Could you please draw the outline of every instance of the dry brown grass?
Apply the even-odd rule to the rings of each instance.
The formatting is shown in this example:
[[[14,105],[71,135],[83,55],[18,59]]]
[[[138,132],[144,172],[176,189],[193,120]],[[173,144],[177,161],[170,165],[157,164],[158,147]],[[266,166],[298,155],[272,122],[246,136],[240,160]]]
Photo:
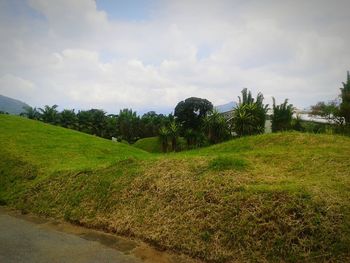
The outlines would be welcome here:
[[[112,162],[93,160],[94,165],[78,164],[72,169],[67,169],[67,163],[57,167],[57,155],[53,164],[55,168],[45,169],[45,165],[50,164],[50,155],[45,160],[35,159],[35,149],[21,147],[26,150],[25,154],[6,148],[6,154],[2,153],[0,160],[0,203],[42,215],[64,219],[79,224],[125,235],[133,236],[146,241],[161,249],[169,249],[211,262],[346,262],[350,256],[350,161],[350,138],[337,136],[284,133],[244,138],[200,150],[162,156],[139,158],[117,158]],[[76,156],[80,161],[84,157]]]

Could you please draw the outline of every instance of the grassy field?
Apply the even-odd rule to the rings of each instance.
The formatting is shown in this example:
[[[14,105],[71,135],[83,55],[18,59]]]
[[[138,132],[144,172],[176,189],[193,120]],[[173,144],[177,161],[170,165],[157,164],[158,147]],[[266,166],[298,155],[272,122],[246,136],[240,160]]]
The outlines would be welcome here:
[[[161,249],[169,249],[211,262],[302,262],[346,262],[350,260],[350,138],[341,136],[298,133],[281,133],[247,137],[201,149],[164,155],[154,155],[128,145],[117,143],[69,130],[18,117],[0,115],[0,203],[40,215],[63,219],[79,224],[141,239]]]

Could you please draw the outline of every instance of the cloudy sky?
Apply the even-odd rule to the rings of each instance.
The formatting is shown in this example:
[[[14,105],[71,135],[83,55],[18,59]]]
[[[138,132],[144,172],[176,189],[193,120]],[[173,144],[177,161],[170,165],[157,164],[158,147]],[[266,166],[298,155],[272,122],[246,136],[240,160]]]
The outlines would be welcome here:
[[[346,71],[350,69],[350,36],[349,32],[350,18],[350,0],[332,0],[250,1],[246,0],[210,1],[175,0],[171,1],[152,0],[0,0],[0,94],[22,100],[33,106],[58,104],[62,108],[74,108],[78,109],[101,108],[111,113],[118,112],[120,108],[130,107],[141,113],[150,110],[167,113],[172,111],[177,102],[191,96],[206,98],[216,105],[235,100],[244,86],[254,92],[262,91],[268,103],[274,95],[279,103],[286,97],[297,107],[306,107],[320,100],[330,100],[337,97],[341,83],[346,77]]]

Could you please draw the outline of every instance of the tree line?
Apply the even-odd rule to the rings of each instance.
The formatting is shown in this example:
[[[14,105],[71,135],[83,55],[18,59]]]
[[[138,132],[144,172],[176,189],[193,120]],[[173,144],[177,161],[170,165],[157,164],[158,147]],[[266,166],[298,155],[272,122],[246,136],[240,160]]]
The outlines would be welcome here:
[[[269,105],[264,103],[264,97],[262,93],[258,93],[255,99],[246,88],[241,91],[241,96],[238,97],[238,105],[233,109],[231,118],[225,120],[224,116],[214,109],[212,103],[207,100],[193,97],[180,102],[175,106],[174,116],[175,118],[168,127],[162,126],[160,131],[159,138],[162,144],[163,151],[174,151],[178,150],[178,138],[182,137],[186,139],[188,149],[205,145],[218,143],[234,137],[237,137],[260,134],[264,133],[266,120],[270,118],[272,132],[286,131],[291,130],[311,132],[317,132],[329,130],[333,133],[350,134],[350,75],[348,71],[346,81],[340,89],[341,93],[338,101],[328,103],[320,102],[313,106],[310,115],[315,115],[323,117],[329,120],[331,124],[322,125],[311,122],[304,121],[297,115],[294,119],[295,108],[285,99],[283,103],[277,105],[274,97],[271,116],[266,115],[269,109]]]
[[[57,109],[57,105],[49,106],[47,105],[43,108],[38,108],[27,107],[21,115],[34,119],[110,139],[114,137],[121,141],[132,143],[141,138],[158,136],[164,152],[181,150],[179,139],[183,138],[186,143],[186,149],[204,146],[221,142],[231,138],[264,133],[266,120],[270,118],[272,132],[287,131],[287,130],[308,131],[300,117],[292,118],[296,108],[285,99],[283,103],[277,104],[273,97],[272,114],[268,116],[269,105],[264,103],[264,95],[260,93],[254,98],[251,92],[245,88],[241,92],[241,96],[238,97],[238,103],[232,112],[232,116],[227,119],[213,107],[212,103],[206,99],[192,97],[179,102],[174,109],[174,114],[164,115],[151,111],[140,116],[131,109],[120,110],[119,114],[108,114],[104,111],[99,109],[82,110],[78,111],[66,109],[60,112]],[[350,75],[348,71],[346,81],[343,85],[338,101],[333,101],[328,103],[320,102],[313,106],[310,114],[324,117],[332,122],[332,131],[350,135]]]
[[[178,141],[181,136],[185,139],[187,149],[199,147],[222,142],[231,138],[264,133],[265,129],[265,123],[267,119],[268,104],[264,104],[264,97],[262,93],[258,93],[255,99],[250,92],[246,88],[241,91],[242,95],[238,97],[239,102],[233,110],[231,118],[226,118],[214,108],[212,103],[205,99],[192,97],[178,103],[175,108],[174,113],[174,120],[167,126],[162,126],[160,130],[159,137],[164,152],[178,150]],[[292,118],[294,107],[286,101],[280,105],[276,105],[274,100],[273,108],[274,112],[272,119],[273,124],[272,127],[274,132],[291,129],[292,125],[287,124]]]
[[[21,115],[33,119],[42,121],[51,124],[56,125],[109,139],[113,137],[120,141],[126,141],[131,144],[140,138],[158,136],[160,127],[168,125],[173,119],[172,114],[168,115],[158,114],[153,111],[148,112],[139,117],[136,112],[131,109],[124,109],[120,110],[119,114],[108,114],[104,111],[100,109],[80,110],[76,112],[74,109],[65,109],[60,112],[57,110],[58,106],[56,105],[51,106],[47,105],[43,108],[38,108],[26,107]]]

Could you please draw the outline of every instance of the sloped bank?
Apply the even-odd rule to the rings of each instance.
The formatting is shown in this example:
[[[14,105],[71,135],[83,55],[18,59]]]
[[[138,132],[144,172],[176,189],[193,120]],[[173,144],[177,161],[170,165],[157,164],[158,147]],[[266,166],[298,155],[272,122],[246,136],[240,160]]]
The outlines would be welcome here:
[[[21,144],[23,152],[18,152],[15,135],[2,135],[1,145],[8,145],[6,152],[2,151],[0,161],[0,199],[3,204],[44,216],[60,218],[90,227],[137,237],[163,249],[169,249],[211,262],[252,261],[320,262],[324,261],[345,262],[349,259],[350,238],[349,213],[350,165],[348,161],[350,140],[346,137],[292,133],[283,133],[245,138],[203,149],[160,157],[141,156],[101,160],[101,165],[86,166],[72,169],[59,169],[66,166],[64,158],[58,165],[54,155],[43,160],[35,158],[36,152],[49,147],[50,143],[38,144],[35,149]],[[41,136],[37,132],[26,136]]]

